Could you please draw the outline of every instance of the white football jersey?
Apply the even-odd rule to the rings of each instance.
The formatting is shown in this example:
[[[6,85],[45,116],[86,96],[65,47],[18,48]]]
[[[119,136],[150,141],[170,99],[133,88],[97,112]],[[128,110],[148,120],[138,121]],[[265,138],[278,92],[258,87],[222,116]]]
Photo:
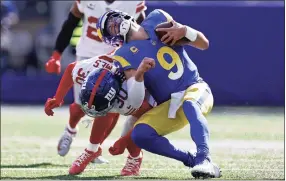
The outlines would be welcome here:
[[[74,84],[74,91],[78,91],[78,96],[81,89],[81,87],[85,79],[91,71],[95,70],[93,69],[103,68],[111,70],[115,68],[114,64],[110,62],[108,57],[103,55],[104,56],[98,56],[85,60],[81,61],[77,61],[77,62],[72,72],[72,77]],[[120,115],[130,115],[137,110],[134,108],[129,104],[128,105],[127,85],[126,81],[124,81],[118,96],[117,97],[115,104],[113,108],[110,112],[122,114]],[[80,102],[77,103],[80,104]]]
[[[97,35],[96,24],[101,15],[110,10],[119,10],[127,13],[132,16],[136,19],[139,17],[140,13],[146,9],[145,2],[141,0],[142,1],[115,1],[110,4],[105,1],[83,1],[77,0],[77,5],[80,12],[84,14],[82,34],[80,39],[76,47],[76,55],[80,57],[93,57],[102,54],[107,54],[113,51],[114,47],[108,45],[102,42],[100,38]]]

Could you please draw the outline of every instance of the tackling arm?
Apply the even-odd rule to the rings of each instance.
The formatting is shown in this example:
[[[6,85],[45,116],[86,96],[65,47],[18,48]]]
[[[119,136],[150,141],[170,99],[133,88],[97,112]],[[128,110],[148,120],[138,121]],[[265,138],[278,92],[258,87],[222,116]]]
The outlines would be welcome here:
[[[75,66],[76,62],[72,62],[74,63],[69,64],[64,73],[62,77],[58,87],[55,95],[54,98],[58,101],[62,102],[64,98],[73,85],[72,72]]]
[[[130,100],[129,104],[133,107],[137,109],[141,106],[144,100],[145,94],[144,75],[150,68],[154,68],[155,66],[155,61],[151,58],[149,58],[145,57],[140,64],[137,70],[133,69],[128,69],[124,71],[126,79],[127,79],[127,90],[128,96]]]
[[[143,102],[145,95],[144,77],[144,73],[139,72],[134,69],[129,69],[124,72],[127,80],[127,91],[129,99],[129,104],[136,109],[138,109],[141,105]]]
[[[63,100],[65,96],[73,85],[72,75],[72,71],[75,65],[75,62],[70,64],[69,65],[65,71],[64,75],[62,77],[58,87],[55,95],[54,98],[48,98],[45,104],[45,113],[49,116],[53,116],[54,112],[53,113],[53,109],[59,107],[63,104]]]

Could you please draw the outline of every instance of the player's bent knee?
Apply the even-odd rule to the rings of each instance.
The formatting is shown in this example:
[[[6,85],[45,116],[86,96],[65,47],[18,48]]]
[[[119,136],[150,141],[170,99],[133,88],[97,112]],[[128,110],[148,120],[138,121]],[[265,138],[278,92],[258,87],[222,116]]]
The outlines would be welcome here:
[[[158,136],[158,135],[154,129],[150,126],[146,124],[139,124],[134,127],[134,128],[131,135],[132,141],[139,147],[144,149],[144,148],[148,147],[149,144],[152,144],[153,139],[154,141],[154,136]]]

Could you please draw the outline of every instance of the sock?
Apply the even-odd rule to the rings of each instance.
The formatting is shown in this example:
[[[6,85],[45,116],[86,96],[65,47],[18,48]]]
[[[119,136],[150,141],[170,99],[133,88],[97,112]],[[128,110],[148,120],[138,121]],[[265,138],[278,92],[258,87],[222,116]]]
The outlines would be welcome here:
[[[209,138],[209,131],[207,121],[205,117],[202,113],[198,105],[192,101],[188,100],[189,101],[184,101],[183,105],[183,109],[184,113],[190,124],[190,126],[191,136],[196,145],[197,149],[197,156],[206,157],[209,155],[209,148],[208,144]]]
[[[95,144],[89,143],[87,149],[88,151],[97,152],[100,145],[101,144]]]
[[[67,131],[72,135],[75,135],[77,133],[78,129],[76,128],[71,128],[69,124],[67,124],[66,129],[67,127]]]
[[[153,128],[146,124],[139,124],[135,126],[131,135],[132,139],[137,146],[150,152],[156,154],[177,160],[182,162],[187,166],[193,167],[193,157],[190,153],[186,152],[174,147],[169,141],[168,139],[162,136],[158,135],[156,131]]]
[[[69,108],[70,113],[69,124],[70,128],[73,128],[74,129],[77,125],[81,118],[84,117],[85,114],[84,113],[79,105],[75,103],[72,103]]]
[[[110,113],[105,116],[101,117],[98,117],[94,119],[90,136],[90,143],[93,144],[101,144],[106,138],[110,133],[114,127],[118,119],[119,116],[116,115],[112,113]],[[114,121],[115,119],[116,121]]]

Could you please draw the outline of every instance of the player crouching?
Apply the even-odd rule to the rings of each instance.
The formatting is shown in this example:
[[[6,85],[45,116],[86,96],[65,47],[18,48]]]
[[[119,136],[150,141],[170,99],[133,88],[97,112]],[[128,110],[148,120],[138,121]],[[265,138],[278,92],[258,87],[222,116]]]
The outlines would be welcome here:
[[[85,150],[73,163],[69,171],[71,175],[82,173],[89,163],[100,156],[102,152],[101,145],[104,140],[105,140],[116,124],[120,114],[125,115],[130,115],[134,114],[134,116],[129,116],[126,121],[122,135],[123,137],[132,128],[138,117],[153,107],[147,102],[141,106],[141,104],[134,103],[130,104],[126,89],[127,89],[127,84],[123,76],[117,71],[109,57],[104,55],[96,57],[79,62],[72,63],[67,67],[54,97],[48,99],[45,105],[45,111],[47,115],[52,116],[54,115],[53,109],[62,105],[64,97],[72,86],[80,93],[79,99],[75,100],[74,105],[81,108],[78,113],[80,116],[87,115],[95,118],[94,120],[90,138],[90,142]],[[121,172],[122,175],[138,175],[142,159],[141,150],[134,145],[127,145],[130,154],[127,160],[126,165]],[[72,138],[76,135],[70,131],[70,127],[67,130],[62,137],[60,145],[66,143],[69,150]]]

